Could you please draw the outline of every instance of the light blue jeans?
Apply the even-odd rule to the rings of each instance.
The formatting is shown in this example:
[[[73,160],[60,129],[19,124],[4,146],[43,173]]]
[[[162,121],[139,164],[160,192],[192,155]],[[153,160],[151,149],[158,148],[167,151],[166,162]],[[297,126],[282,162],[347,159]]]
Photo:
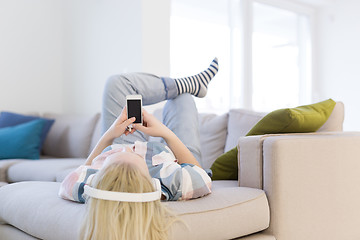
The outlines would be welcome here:
[[[171,130],[172,130],[191,152],[198,161],[201,161],[200,140],[198,124],[198,114],[196,106],[192,96],[187,93],[178,95],[176,85],[174,79],[164,77],[162,78],[151,74],[143,73],[130,73],[128,74],[116,75],[109,78],[104,89],[102,112],[102,133],[104,133],[112,124],[120,114],[123,108],[126,104],[126,95],[138,94],[142,95],[142,99],[143,105],[149,105],[168,100],[163,110],[163,123]],[[135,131],[134,133],[127,136],[124,135],[114,140],[114,143],[127,144],[131,144],[137,141],[148,141],[148,136],[141,132]]]

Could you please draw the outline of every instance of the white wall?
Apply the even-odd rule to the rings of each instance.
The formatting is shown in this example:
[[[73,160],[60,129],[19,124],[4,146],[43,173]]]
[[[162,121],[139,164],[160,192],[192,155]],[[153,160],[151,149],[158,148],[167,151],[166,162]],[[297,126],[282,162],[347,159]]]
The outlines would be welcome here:
[[[360,86],[360,33],[359,29],[360,23],[360,1],[356,0],[343,0],[341,1],[333,1],[332,3],[320,8],[318,16],[319,21],[317,38],[318,40],[318,57],[317,61],[318,65],[318,78],[317,89],[320,99],[333,98],[334,100],[343,101],[345,105],[345,117],[344,130],[360,130],[360,102],[359,98]]]
[[[123,72],[146,71],[162,75],[169,74],[169,30],[170,1],[164,0],[134,0],[130,1],[122,0],[73,0],[0,0],[0,110],[7,110],[19,112],[47,112],[74,113],[87,114],[101,111],[102,92],[105,81],[111,75]]]
[[[141,71],[142,66],[141,59],[141,11],[139,11],[141,4],[140,0],[134,1],[120,1],[106,0],[102,1],[90,0],[80,0],[78,1],[66,0],[64,4],[64,65],[63,69],[64,75],[63,83],[64,93],[64,108],[65,112],[74,113],[86,113],[99,112],[101,109],[101,100],[102,92],[105,81],[111,75],[127,71]]]
[[[169,73],[169,30],[170,3],[166,0],[157,0],[153,1],[143,0],[130,1],[124,0],[80,0],[76,1],[66,0],[64,7],[64,94],[65,112],[76,113],[92,113],[101,111],[102,92],[106,79],[112,75],[125,72],[149,72],[162,75]]]
[[[170,0],[134,0],[130,1],[122,0],[80,0],[76,1],[66,0],[0,0],[0,110],[7,110],[21,112],[39,111],[40,112],[92,113],[101,111],[101,97],[104,83],[107,77],[120,72],[147,71],[162,75],[169,75],[169,26]],[[360,102],[357,97],[360,86],[360,69],[359,65],[360,47],[360,34],[358,30],[360,23],[360,0],[324,0],[318,6],[316,74],[315,82],[316,100],[331,98],[345,102],[345,130],[360,130]]]
[[[0,0],[0,110],[5,110],[21,112],[40,111],[54,111],[59,112],[63,111],[63,92],[62,81],[63,77],[62,64],[62,29],[61,2],[54,0]]]
[[[170,4],[171,0],[142,0],[142,54],[143,58],[142,61],[143,71],[148,72],[162,76],[168,76],[170,73]]]

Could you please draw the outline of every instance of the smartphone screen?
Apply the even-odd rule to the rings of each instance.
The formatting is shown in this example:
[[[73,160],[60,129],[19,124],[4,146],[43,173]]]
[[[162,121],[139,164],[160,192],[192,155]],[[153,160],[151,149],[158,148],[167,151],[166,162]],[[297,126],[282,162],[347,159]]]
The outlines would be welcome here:
[[[142,116],[140,115],[142,114],[141,107],[141,100],[139,99],[128,99],[127,102],[127,106],[128,118],[135,117],[136,119],[134,123],[141,123]]]

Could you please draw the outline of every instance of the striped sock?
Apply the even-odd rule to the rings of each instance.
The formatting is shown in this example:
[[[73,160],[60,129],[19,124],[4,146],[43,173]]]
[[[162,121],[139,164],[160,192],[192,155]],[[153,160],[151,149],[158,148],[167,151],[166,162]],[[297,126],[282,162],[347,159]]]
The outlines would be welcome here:
[[[178,90],[178,94],[187,93],[189,93],[195,96],[200,98],[204,97],[207,93],[207,88],[209,83],[213,77],[217,74],[218,70],[218,59],[214,58],[209,67],[209,68],[202,72],[196,75],[188,77],[174,79]]]

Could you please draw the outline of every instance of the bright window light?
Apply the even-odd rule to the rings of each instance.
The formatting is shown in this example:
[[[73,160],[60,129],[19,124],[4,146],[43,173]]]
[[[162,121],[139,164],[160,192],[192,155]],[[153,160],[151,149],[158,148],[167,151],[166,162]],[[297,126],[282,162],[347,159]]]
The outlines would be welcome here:
[[[219,113],[226,112],[231,108],[239,108],[243,107],[258,111],[268,112],[278,108],[293,107],[302,104],[307,104],[311,99],[311,56],[310,23],[308,15],[294,11],[257,2],[253,0],[235,0],[229,1],[207,0],[172,0],[172,6],[170,26],[170,75],[175,78],[194,75],[207,68],[215,56],[219,58],[219,72],[209,86],[208,95],[202,99],[194,98],[200,112],[214,112]]]
[[[253,109],[259,111],[270,111],[278,108],[298,106],[301,101],[300,97],[301,81],[305,81],[300,73],[308,70],[301,64],[301,59],[306,53],[306,46],[302,44],[304,38],[307,38],[309,33],[302,30],[301,25],[301,21],[303,21],[303,16],[297,13],[263,4],[258,3],[254,3],[253,8],[252,60],[253,58],[252,69],[252,89],[253,87],[252,99]]]
[[[226,20],[220,19],[224,14],[213,15],[212,11],[216,12],[219,8],[215,6],[207,4],[207,8],[202,8],[194,10],[194,3],[190,1],[186,5],[187,1],[174,1],[172,7],[170,44],[170,75],[173,77],[184,77],[193,75],[208,68],[214,57],[218,57],[219,61],[219,71],[216,76],[211,82],[208,89],[208,95],[204,98],[194,98],[199,112],[226,112],[229,108],[229,92],[230,72],[229,68],[230,54],[230,30]],[[218,1],[207,1],[216,4],[223,4]],[[225,5],[225,14],[227,9]],[[194,11],[194,14],[190,11]]]

